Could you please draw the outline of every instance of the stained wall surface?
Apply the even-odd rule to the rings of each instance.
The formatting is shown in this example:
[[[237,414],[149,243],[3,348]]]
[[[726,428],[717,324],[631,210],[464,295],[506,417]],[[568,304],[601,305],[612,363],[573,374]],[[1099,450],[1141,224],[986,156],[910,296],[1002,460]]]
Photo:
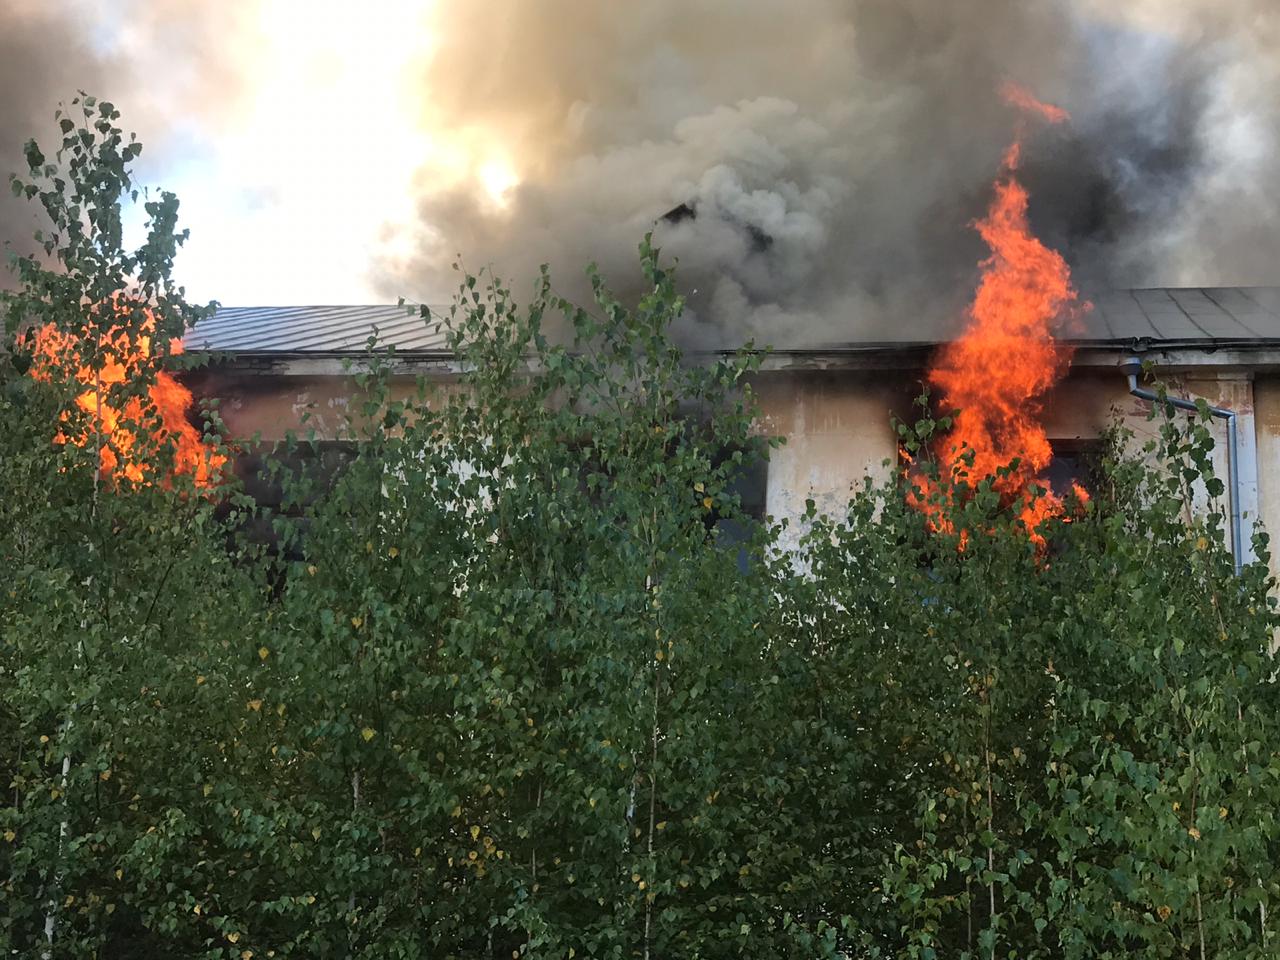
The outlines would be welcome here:
[[[808,499],[814,501],[820,512],[840,513],[851,490],[869,476],[874,481],[884,480],[896,462],[897,444],[892,418],[910,419],[920,372],[875,373],[849,370],[763,375],[757,387],[762,409],[760,431],[785,440],[769,464],[767,507],[770,516],[791,521],[790,537],[797,537]],[[1260,416],[1254,421],[1254,379],[1248,372],[1230,371],[1221,373],[1167,376],[1169,393],[1236,410],[1238,418],[1241,503],[1246,541],[1259,520],[1272,529],[1280,529],[1280,378],[1258,380]],[[1131,448],[1137,454],[1158,435],[1159,425],[1150,418],[1151,404],[1130,395],[1126,379],[1116,369],[1076,369],[1044,400],[1042,418],[1051,442],[1094,441],[1116,422],[1132,433]],[[1225,482],[1228,475],[1226,426],[1217,419],[1209,425],[1215,439],[1214,469]],[[1196,509],[1206,509],[1208,494],[1200,485],[1193,492]],[[1259,477],[1271,477],[1271,483],[1259,485]]]
[[[753,383],[760,405],[759,432],[783,439],[768,465],[766,512],[774,518],[791,520],[791,536],[798,535],[807,500],[812,499],[820,512],[841,513],[852,489],[868,477],[877,482],[886,478],[897,462],[897,442],[892,419],[910,420],[922,375],[920,370],[808,369],[761,372]],[[1239,418],[1241,501],[1247,540],[1256,522],[1280,531],[1280,375],[1237,369],[1167,376],[1170,393],[1235,409]],[[350,376],[269,376],[251,374],[210,378],[196,393],[220,397],[220,411],[231,437],[278,440],[290,430],[330,438],[339,436],[359,392]],[[1150,404],[1129,395],[1124,377],[1115,368],[1079,367],[1044,400],[1043,420],[1051,441],[1077,441],[1097,438],[1116,418],[1132,432],[1135,449],[1154,437],[1159,426],[1148,419]],[[1225,481],[1227,474],[1225,426],[1215,420],[1215,468]],[[411,379],[395,383],[393,393],[408,395],[414,388]]]

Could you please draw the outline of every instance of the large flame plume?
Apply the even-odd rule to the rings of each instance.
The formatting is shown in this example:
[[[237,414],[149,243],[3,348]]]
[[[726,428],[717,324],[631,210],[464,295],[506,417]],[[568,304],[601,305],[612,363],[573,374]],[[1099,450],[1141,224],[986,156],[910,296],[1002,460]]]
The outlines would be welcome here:
[[[82,388],[74,400],[74,410],[64,410],[55,442],[87,447],[98,446],[100,476],[139,485],[150,482],[157,474],[157,453],[171,443],[173,475],[190,475],[199,488],[215,486],[227,458],[209,447],[187,418],[193,401],[191,392],[168,373],[158,368],[160,357],[153,349],[155,315],[146,309],[140,323],[125,323],[124,307],[119,300],[109,308],[122,321],[100,330],[86,328],[73,334],[47,324],[34,331],[32,377],[47,383],[62,375],[70,377]],[[144,395],[125,395],[121,388],[144,378],[149,382]],[[181,339],[170,339],[168,354],[180,354],[183,349]]]
[[[987,477],[1006,503],[1020,505],[1020,517],[1032,540],[1042,547],[1045,541],[1036,528],[1048,517],[1063,515],[1063,499],[1051,491],[1032,496],[1039,475],[1050,463],[1053,453],[1040,419],[1044,395],[1066,374],[1072,349],[1053,338],[1054,323],[1083,309],[1064,258],[1032,235],[1028,220],[1028,192],[1016,178],[1026,116],[1055,124],[1069,119],[1063,109],[1041,102],[1024,89],[1009,83],[1001,90],[1005,101],[1022,111],[1018,134],[1006,151],[989,211],[975,226],[991,253],[981,264],[981,278],[968,312],[969,324],[961,336],[941,349],[928,375],[928,382],[940,391],[948,407],[959,409],[944,449],[938,450],[942,477],[975,485]],[[950,529],[944,506],[929,488],[917,501],[938,529]],[[1088,496],[1077,486],[1075,496],[1083,501]]]

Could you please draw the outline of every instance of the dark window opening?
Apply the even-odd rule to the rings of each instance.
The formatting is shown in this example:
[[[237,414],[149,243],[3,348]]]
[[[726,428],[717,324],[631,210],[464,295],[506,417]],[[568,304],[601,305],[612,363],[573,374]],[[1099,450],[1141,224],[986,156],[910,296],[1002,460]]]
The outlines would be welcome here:
[[[1098,439],[1075,438],[1051,440],[1052,460],[1041,476],[1052,492],[1065,499],[1072,493],[1073,485],[1077,484],[1088,492],[1096,489],[1099,472],[1099,463],[1103,450],[1103,442]]]
[[[357,455],[359,445],[352,441],[306,441],[290,445],[283,443],[242,443],[231,459],[233,473],[257,509],[243,520],[239,527],[240,538],[250,545],[263,549],[278,560],[288,562],[304,559],[296,549],[282,550],[273,519],[280,517],[294,519],[305,525],[305,513],[326,494]]]
[[[738,500],[738,510],[733,517],[722,517],[720,511],[713,508],[705,521],[709,532],[713,531],[717,544],[726,549],[736,551],[739,570],[746,571],[749,561],[748,544],[765,518],[768,474],[768,461],[759,451],[746,450],[731,477],[727,492]],[[733,457],[734,450],[725,449],[716,459],[717,467]]]

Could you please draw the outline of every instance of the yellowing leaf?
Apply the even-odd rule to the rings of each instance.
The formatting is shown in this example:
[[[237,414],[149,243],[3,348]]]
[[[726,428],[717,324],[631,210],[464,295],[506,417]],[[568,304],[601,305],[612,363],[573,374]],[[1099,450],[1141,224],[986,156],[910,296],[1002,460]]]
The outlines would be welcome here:
[[[226,935],[227,939],[232,943],[236,943],[240,938],[240,934],[237,932],[231,932]]]
[[[451,816],[456,818],[462,816],[462,809],[460,805],[456,805],[451,812]]]
[[[40,744],[47,744],[49,741],[49,737],[46,735],[42,735],[40,738]]]
[[[472,825],[469,831],[472,838],[474,839],[478,838],[480,833],[480,829],[478,825]]]
[[[278,716],[283,717],[286,712],[286,706],[284,703],[280,703],[277,708],[276,713],[277,711]]]
[[[258,655],[260,659],[264,661],[268,658],[270,651],[266,646],[263,646],[258,649]]]
[[[322,834],[321,828],[317,827],[312,828],[311,834],[314,840],[318,841]]]
[[[118,881],[122,880],[123,874],[122,868],[115,871],[115,876]]]
[[[1188,829],[1188,835],[1197,841],[1201,839],[1201,833],[1196,827],[1192,827]]]
[[[260,711],[262,704],[262,699],[254,699],[247,702],[247,708],[252,711],[256,712]]]
[[[399,551],[397,547],[393,546],[388,549],[388,556],[393,559],[398,557]]]
[[[1228,808],[1224,807],[1219,807],[1219,815],[1220,819],[1226,819],[1229,814]]]
[[[314,565],[309,565],[307,568],[307,572],[309,576],[315,576],[317,572],[317,567]]]
[[[376,735],[376,731],[370,727],[364,727],[361,732],[362,739],[367,742],[371,741]]]
[[[365,548],[367,553],[372,553],[374,547],[372,541],[366,541]]]
[[[712,508],[713,502],[712,497],[704,497],[702,503],[705,509],[709,510]]]
[[[16,838],[16,833],[11,829],[9,829],[4,832],[3,836],[6,842],[12,843]]]
[[[363,621],[362,617],[358,616],[353,616],[350,621],[353,627],[357,629],[361,627]]]
[[[99,779],[105,782],[110,780],[112,773],[111,769],[107,769],[99,772]]]
[[[196,679],[196,685],[203,685],[206,681],[206,677],[202,675],[198,675]]]
[[[204,797],[210,796],[214,789],[212,784],[207,783],[203,785],[202,792]]]

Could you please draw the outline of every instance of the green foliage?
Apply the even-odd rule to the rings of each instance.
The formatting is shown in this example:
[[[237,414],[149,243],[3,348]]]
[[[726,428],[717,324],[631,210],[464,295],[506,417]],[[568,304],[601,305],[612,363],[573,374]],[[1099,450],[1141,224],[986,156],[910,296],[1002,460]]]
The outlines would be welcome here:
[[[1144,460],[1117,434],[1082,513],[1044,528],[1050,550],[1037,554],[1010,507],[981,483],[953,509],[967,543],[933,534],[908,502],[909,478],[863,486],[840,517],[809,516],[798,549],[784,553],[781,526],[744,517],[734,480],[768,452],[752,397],[756,352],[691,364],[668,335],[683,306],[673,274],[647,240],[640,249],[645,295],[624,306],[593,272],[594,302],[585,308],[557,298],[544,271],[525,305],[494,279],[465,275],[445,329],[459,374],[444,384],[410,381],[391,352],[355,363],[348,435],[361,443],[334,481],[286,467],[318,439],[291,438],[273,465],[285,502],[273,513],[225,484],[215,502],[184,483],[102,484],[95,450],[49,443],[75,378],[31,379],[13,335],[32,321],[75,332],[96,321],[86,306],[125,291],[176,324],[198,318],[167,277],[179,236],[164,199],[142,250],[123,254],[119,227],[135,146],[106,123],[63,129],[69,174],[32,152],[34,193],[59,228],[47,254],[60,268],[22,260],[0,386],[0,559],[8,572],[0,607],[0,949],[19,956],[264,957],[1240,958],[1275,955],[1279,718],[1269,649],[1277,623],[1261,533],[1257,561],[1234,579],[1204,422],[1168,418]],[[913,444],[946,425],[924,417],[903,434]],[[1189,512],[1194,485],[1216,494],[1207,513]],[[745,547],[727,534],[731,521],[754,530]]]
[[[123,219],[134,189],[126,168],[140,148],[117,129],[115,108],[87,97],[72,101],[80,120],[61,117],[62,142],[52,162],[33,143],[28,145],[29,176],[13,179],[14,190],[38,201],[52,226],[38,237],[45,256],[13,258],[21,287],[4,299],[7,336],[0,354],[0,551],[5,572],[0,633],[0,771],[5,800],[0,812],[0,945],[8,955],[36,956],[50,929],[57,956],[142,955],[188,924],[189,910],[173,895],[172,877],[195,878],[204,870],[199,832],[207,823],[223,830],[215,844],[230,843],[229,813],[203,802],[202,788],[216,770],[236,771],[254,741],[226,700],[241,701],[265,595],[250,570],[236,565],[224,545],[225,521],[216,504],[193,489],[190,476],[158,482],[174,461],[171,442],[151,439],[159,417],[146,392],[167,359],[167,338],[203,313],[187,305],[167,274],[181,234],[174,233],[177,202],[170,194],[147,204],[146,238],[136,252],[124,248]],[[104,475],[104,457],[127,453],[92,414],[100,404],[122,409],[138,404],[136,454],[158,467],[146,485]],[[119,338],[151,337],[154,353],[123,383],[78,379],[78,368],[104,369]],[[76,346],[33,364],[30,351],[35,330],[51,331]],[[88,388],[94,401],[80,410],[72,398]],[[84,442],[53,443],[55,431]],[[230,781],[260,787],[250,776]]]
[[[1051,555],[1039,558],[1008,511],[981,486],[955,524],[971,533],[963,552],[927,532],[893,491],[871,491],[855,501],[848,522],[817,524],[803,554],[827,594],[806,606],[831,644],[831,672],[863,686],[858,705],[844,715],[851,731],[876,731],[867,748],[887,766],[871,796],[893,796],[915,831],[884,824],[895,845],[881,902],[892,911],[884,927],[859,920],[865,939],[891,956],[1150,957],[1202,956],[1251,957],[1272,956],[1276,932],[1264,906],[1276,898],[1277,698],[1269,650],[1276,627],[1264,535],[1254,539],[1259,559],[1236,581],[1223,542],[1221,502],[1202,518],[1188,518],[1192,483],[1208,478],[1211,438],[1204,423],[1165,420],[1145,462],[1112,455],[1102,465],[1097,499],[1082,515],[1051,530]]]

